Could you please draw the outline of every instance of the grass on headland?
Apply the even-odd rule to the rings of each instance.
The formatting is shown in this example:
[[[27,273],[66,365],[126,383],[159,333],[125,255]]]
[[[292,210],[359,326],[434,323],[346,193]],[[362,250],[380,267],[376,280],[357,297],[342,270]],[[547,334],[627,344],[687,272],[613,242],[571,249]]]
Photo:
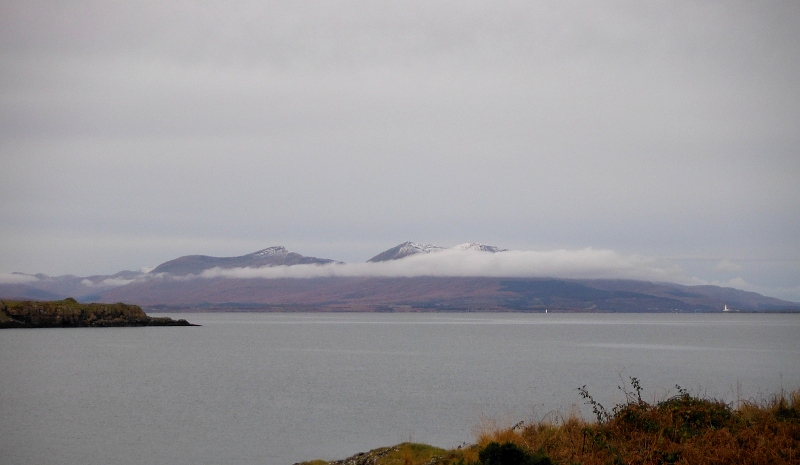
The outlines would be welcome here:
[[[360,453],[346,459],[332,462],[328,462],[323,460],[316,460],[308,462],[304,462],[294,465],[407,465],[411,465],[429,463],[439,460],[449,455],[448,451],[443,449],[424,444],[405,442],[392,447],[385,447],[366,452]]]
[[[677,395],[654,403],[644,402],[638,379],[631,378],[632,391],[624,390],[626,401],[608,410],[593,399],[584,387],[578,390],[592,408],[595,419],[587,421],[574,412],[533,424],[520,423],[509,427],[485,426],[478,432],[475,444],[463,448],[447,451],[417,444],[404,443],[394,447],[391,453],[373,456],[369,453],[332,463],[355,465],[541,465],[551,464],[575,465],[626,464],[646,465],[653,464],[800,464],[800,390],[789,393],[783,392],[761,402],[744,401],[731,405],[718,400],[696,397],[679,388]]]
[[[143,326],[195,326],[182,319],[177,321],[167,317],[149,317],[139,306],[120,303],[111,304],[97,303],[79,303],[75,298],[68,298],[58,301],[30,301],[0,300],[0,329],[7,328],[55,328],[78,327],[120,327]]]

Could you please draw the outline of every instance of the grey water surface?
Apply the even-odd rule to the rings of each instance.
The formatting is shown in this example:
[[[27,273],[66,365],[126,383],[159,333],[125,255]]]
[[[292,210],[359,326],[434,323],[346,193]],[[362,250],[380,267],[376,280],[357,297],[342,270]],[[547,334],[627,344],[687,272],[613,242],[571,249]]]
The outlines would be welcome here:
[[[506,423],[534,419],[578,405],[587,417],[591,416],[576,389],[584,384],[599,402],[609,405],[625,398],[617,388],[633,376],[639,378],[650,401],[676,393],[675,383],[692,392],[733,402],[742,398],[761,398],[782,390],[800,389],[800,315],[796,314],[362,314],[314,314],[203,313],[173,315],[204,326],[178,327],[0,330],[0,456],[3,464],[72,465],[142,464],[251,464],[284,465],[317,458],[340,459],[360,451],[410,440],[449,448],[472,440],[482,417]]]

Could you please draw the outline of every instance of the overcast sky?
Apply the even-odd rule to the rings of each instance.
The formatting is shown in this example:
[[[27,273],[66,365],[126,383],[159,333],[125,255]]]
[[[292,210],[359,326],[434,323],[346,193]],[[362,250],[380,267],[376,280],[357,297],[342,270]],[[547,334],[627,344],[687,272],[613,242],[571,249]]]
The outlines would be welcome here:
[[[726,284],[800,302],[800,1],[507,2],[190,2],[0,1],[0,273],[105,274],[151,266],[188,253],[231,257],[278,244],[305,255],[358,263],[406,240],[449,246],[470,241],[535,252],[593,250],[656,264],[687,281]]]

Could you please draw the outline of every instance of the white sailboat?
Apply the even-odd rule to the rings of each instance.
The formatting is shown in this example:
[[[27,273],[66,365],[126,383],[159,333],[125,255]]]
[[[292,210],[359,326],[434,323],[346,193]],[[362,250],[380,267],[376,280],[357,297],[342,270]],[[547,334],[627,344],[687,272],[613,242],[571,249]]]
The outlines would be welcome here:
[[[725,304],[724,307],[723,312],[728,312],[732,311],[727,307],[727,304]]]

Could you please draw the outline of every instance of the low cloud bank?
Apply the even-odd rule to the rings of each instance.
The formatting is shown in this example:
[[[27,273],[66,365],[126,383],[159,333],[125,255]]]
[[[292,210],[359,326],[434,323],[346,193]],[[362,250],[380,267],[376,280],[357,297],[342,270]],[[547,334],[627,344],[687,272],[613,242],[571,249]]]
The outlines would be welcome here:
[[[100,281],[94,281],[87,279],[83,279],[80,283],[88,287],[106,288],[123,286],[131,283],[144,281],[148,279],[148,278],[145,274],[137,276],[136,278],[107,278]]]
[[[577,250],[528,251],[511,251],[492,253],[469,250],[456,250],[450,249],[431,254],[420,254],[393,261],[373,263],[363,263],[283,266],[256,268],[208,269],[198,275],[187,276],[183,279],[204,278],[236,278],[243,279],[262,278],[267,279],[284,278],[347,277],[415,277],[419,276],[490,277],[546,277],[569,278],[622,278],[680,282],[688,282],[679,267],[659,265],[655,259],[633,255],[623,255],[611,250],[600,250],[589,248]]]
[[[718,263],[714,268],[716,271],[731,272],[739,272],[744,268],[740,265],[732,262],[726,259]]]
[[[36,276],[23,274],[19,273],[0,273],[0,284],[25,284],[40,281]]]

